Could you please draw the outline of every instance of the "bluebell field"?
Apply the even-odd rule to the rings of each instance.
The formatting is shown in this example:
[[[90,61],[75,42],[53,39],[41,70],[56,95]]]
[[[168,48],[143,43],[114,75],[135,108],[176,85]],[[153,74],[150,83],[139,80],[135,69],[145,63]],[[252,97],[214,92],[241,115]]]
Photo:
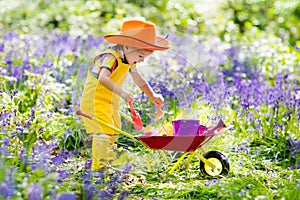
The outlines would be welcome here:
[[[0,83],[1,129],[0,142],[1,146],[0,157],[0,195],[5,199],[14,198],[71,200],[78,198],[78,193],[89,199],[96,198],[111,198],[118,194],[120,200],[129,196],[129,191],[120,186],[132,169],[131,163],[124,165],[123,170],[111,176],[109,180],[105,179],[103,170],[95,174],[87,170],[75,180],[68,179],[79,173],[75,170],[69,170],[65,165],[75,159],[81,160],[77,167],[89,168],[90,160],[82,157],[80,148],[84,137],[84,131],[80,119],[74,114],[77,109],[87,69],[96,53],[107,46],[102,37],[93,35],[81,36],[73,36],[68,33],[54,31],[31,35],[20,35],[15,32],[4,33],[0,42]],[[169,38],[173,46],[169,52],[156,53],[144,64],[155,73],[148,74],[140,67],[152,87],[163,95],[166,101],[164,107],[167,119],[171,120],[184,111],[192,117],[200,117],[208,124],[213,124],[217,119],[221,118],[234,125],[233,136],[248,143],[235,143],[231,150],[237,154],[241,153],[267,157],[287,170],[300,169],[300,121],[299,47],[288,48],[277,38],[271,38],[267,41],[259,38],[250,43],[245,42],[240,44],[227,44],[217,41],[211,46],[204,40],[193,41],[189,35],[179,36],[170,33]],[[135,104],[143,118],[145,124],[152,122],[153,108],[144,95],[137,90],[130,82],[127,87],[137,98]],[[208,108],[210,114],[202,113],[203,108]],[[126,131],[132,131],[129,126],[125,127]],[[207,187],[215,182],[207,182]]]

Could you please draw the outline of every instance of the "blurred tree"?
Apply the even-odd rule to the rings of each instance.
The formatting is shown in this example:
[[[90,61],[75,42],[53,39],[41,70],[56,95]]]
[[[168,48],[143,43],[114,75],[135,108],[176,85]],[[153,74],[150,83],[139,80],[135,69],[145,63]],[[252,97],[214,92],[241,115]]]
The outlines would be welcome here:
[[[231,15],[230,17],[234,23],[238,26],[240,33],[244,33],[249,28],[255,26],[261,30],[266,31],[288,41],[293,46],[299,38],[300,32],[300,0],[291,0],[287,1],[283,0],[228,0],[226,5],[224,4],[223,10],[230,13]]]
[[[99,0],[92,0],[88,1],[84,0],[69,1],[53,0],[38,0],[34,1],[18,0],[16,1],[8,0],[8,4],[6,1],[0,1],[0,28],[5,32],[14,30],[23,33],[27,33],[34,32],[41,29],[46,30],[53,29],[57,29],[70,32],[75,35],[94,34],[101,35],[117,29],[122,18],[144,18],[157,24],[158,27],[183,34],[188,32],[194,35],[206,37],[214,36],[226,39],[224,35],[230,36],[231,39],[226,41],[233,41],[239,36],[254,27],[275,35],[289,42],[293,46],[299,38],[300,32],[300,0],[222,0],[217,0],[213,2],[202,0],[162,0],[158,1],[146,0],[113,0],[109,1]]]

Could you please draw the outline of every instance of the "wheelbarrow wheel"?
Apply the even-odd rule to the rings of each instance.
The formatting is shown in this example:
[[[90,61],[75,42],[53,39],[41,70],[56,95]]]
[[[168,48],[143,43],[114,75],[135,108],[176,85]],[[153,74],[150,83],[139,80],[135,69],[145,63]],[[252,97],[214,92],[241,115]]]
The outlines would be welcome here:
[[[203,175],[213,176],[213,177],[221,175],[227,175],[230,169],[229,161],[227,156],[222,153],[218,151],[210,151],[205,154],[202,156],[206,159],[212,164],[215,166],[212,166],[202,160],[200,162],[200,173]]]

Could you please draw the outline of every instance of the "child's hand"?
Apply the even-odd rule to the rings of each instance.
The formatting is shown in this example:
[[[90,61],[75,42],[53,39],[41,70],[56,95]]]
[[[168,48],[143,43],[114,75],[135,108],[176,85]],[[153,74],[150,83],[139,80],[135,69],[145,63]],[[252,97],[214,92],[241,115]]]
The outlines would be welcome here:
[[[164,99],[162,95],[160,94],[158,94],[154,93],[152,98],[151,99],[151,100],[155,106],[156,105],[158,108],[162,108],[164,104]]]
[[[133,95],[124,91],[122,91],[120,96],[121,96],[124,101],[127,102],[130,100],[133,101],[134,99]]]

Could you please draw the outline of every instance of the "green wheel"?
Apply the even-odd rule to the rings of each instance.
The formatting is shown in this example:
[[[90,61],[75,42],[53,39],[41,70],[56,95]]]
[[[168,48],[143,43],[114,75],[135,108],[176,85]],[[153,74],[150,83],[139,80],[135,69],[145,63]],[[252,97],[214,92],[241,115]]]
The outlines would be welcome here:
[[[227,156],[222,153],[218,151],[210,151],[205,154],[202,156],[214,165],[213,167],[208,164],[206,164],[202,159],[200,162],[200,172],[202,175],[206,175],[214,177],[221,175],[227,175],[230,169],[229,161]]]

